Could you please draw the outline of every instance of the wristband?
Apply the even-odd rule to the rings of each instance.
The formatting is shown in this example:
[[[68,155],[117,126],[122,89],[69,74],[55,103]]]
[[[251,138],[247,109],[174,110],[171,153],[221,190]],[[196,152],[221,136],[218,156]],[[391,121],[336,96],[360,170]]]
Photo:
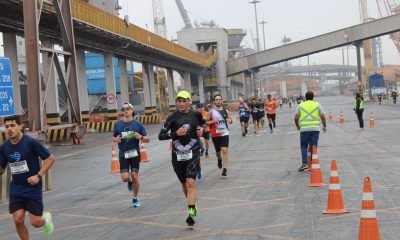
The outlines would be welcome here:
[[[42,176],[39,174],[35,175],[39,178],[39,181],[42,181]]]

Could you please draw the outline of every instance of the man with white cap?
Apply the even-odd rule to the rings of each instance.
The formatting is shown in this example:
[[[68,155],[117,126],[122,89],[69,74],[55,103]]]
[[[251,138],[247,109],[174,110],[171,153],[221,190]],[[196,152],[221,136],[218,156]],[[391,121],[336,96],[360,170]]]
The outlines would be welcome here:
[[[128,190],[133,192],[132,207],[140,207],[142,203],[138,200],[139,184],[139,180],[140,152],[140,141],[148,143],[150,140],[144,127],[143,124],[138,121],[133,119],[134,115],[134,109],[131,103],[123,103],[121,110],[123,113],[123,118],[116,123],[114,129],[112,140],[117,143],[118,143],[119,153],[120,170],[122,181],[127,183]]]

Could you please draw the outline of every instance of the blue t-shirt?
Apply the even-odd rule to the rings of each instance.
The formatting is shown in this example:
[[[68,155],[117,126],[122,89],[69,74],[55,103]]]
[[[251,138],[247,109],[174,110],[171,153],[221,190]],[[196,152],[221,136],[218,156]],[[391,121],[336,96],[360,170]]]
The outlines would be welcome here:
[[[240,107],[239,105],[239,110],[240,118],[248,118],[249,116],[248,109],[245,105],[241,105]]]
[[[49,150],[37,140],[25,135],[22,138],[17,144],[12,144],[9,139],[1,145],[0,152],[0,164],[4,169],[8,163],[12,174],[12,179],[10,187],[10,198],[17,197],[35,198],[42,197],[42,184],[41,180],[37,185],[32,186],[28,183],[27,179],[32,176],[37,175],[40,169],[39,157],[43,160],[47,159],[51,154]]]
[[[135,149],[139,152],[140,151],[139,140],[134,137],[134,133],[136,132],[143,136],[147,136],[147,134],[143,124],[138,121],[134,120],[130,121],[131,122],[126,122],[122,120],[119,120],[115,125],[114,129],[113,136],[116,137],[120,134],[122,138],[120,143],[118,143],[119,150],[123,152]]]

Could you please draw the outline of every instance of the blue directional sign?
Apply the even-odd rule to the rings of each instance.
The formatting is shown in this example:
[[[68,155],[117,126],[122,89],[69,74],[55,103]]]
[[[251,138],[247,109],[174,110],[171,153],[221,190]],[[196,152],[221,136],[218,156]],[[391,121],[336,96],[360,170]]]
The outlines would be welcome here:
[[[10,60],[11,59],[7,58],[0,57],[0,117],[11,115],[15,114],[14,101],[13,80],[12,82],[11,67]]]

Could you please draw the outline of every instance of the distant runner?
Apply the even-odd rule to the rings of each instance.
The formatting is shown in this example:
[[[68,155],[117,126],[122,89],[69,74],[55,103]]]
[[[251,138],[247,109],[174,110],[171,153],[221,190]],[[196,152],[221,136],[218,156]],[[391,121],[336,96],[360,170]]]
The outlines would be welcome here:
[[[276,110],[278,106],[278,102],[272,99],[271,98],[271,94],[267,95],[267,100],[264,105],[264,108],[267,112],[267,118],[269,122],[270,133],[273,133],[273,128],[277,127],[276,126]]]

